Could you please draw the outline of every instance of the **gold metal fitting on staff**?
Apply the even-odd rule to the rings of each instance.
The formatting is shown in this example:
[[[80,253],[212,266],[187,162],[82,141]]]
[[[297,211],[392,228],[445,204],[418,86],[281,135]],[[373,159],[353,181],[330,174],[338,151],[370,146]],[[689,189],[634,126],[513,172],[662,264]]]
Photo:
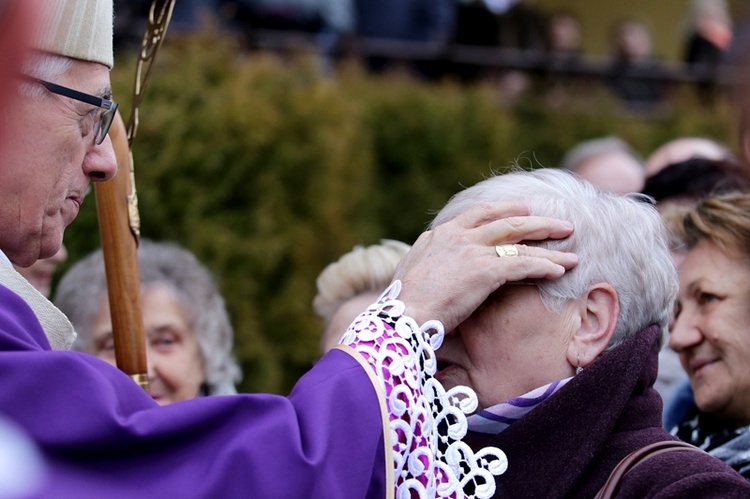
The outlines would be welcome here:
[[[137,374],[131,374],[130,377],[143,389],[148,392],[149,390],[149,386],[148,375],[143,373],[139,373]]]
[[[517,246],[513,244],[507,244],[495,246],[495,250],[498,256],[503,257],[514,257],[519,255],[519,252]]]

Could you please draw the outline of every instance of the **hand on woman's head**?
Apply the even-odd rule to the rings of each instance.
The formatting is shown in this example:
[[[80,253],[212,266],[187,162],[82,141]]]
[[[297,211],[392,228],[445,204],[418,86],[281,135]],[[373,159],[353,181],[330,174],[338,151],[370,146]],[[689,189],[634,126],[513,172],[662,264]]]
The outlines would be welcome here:
[[[395,278],[402,281],[402,290],[399,297],[406,305],[406,312],[419,323],[431,319],[439,319],[447,331],[452,330],[481,305],[490,294],[508,281],[519,281],[531,278],[558,278],[578,264],[577,255],[516,243],[568,237],[574,230],[572,224],[561,220],[528,215],[528,209],[521,203],[496,202],[480,204],[432,230],[423,233],[397,267]],[[518,256],[499,257],[495,245],[514,244],[518,251]]]

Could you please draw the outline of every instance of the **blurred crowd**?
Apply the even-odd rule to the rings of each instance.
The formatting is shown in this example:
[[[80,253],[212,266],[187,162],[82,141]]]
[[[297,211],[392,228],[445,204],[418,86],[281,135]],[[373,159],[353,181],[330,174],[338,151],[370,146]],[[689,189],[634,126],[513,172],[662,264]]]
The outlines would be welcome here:
[[[680,80],[696,81],[702,100],[711,101],[721,65],[731,46],[734,26],[727,0],[693,0],[685,7],[681,62],[677,72],[653,50],[651,33],[646,22],[636,17],[618,20],[612,27],[606,59],[587,57],[582,50],[583,25],[572,10],[544,11],[533,3],[515,0],[182,0],[176,2],[170,30],[186,33],[199,29],[208,22],[245,38],[251,46],[266,33],[292,32],[309,35],[311,42],[329,63],[321,66],[330,69],[332,59],[343,56],[359,56],[369,71],[376,73],[403,68],[425,81],[449,76],[468,82],[492,77],[498,80],[503,91],[512,97],[530,87],[534,76],[544,75],[553,101],[563,95],[573,82],[578,87],[592,76],[603,82],[629,109],[651,111],[665,99],[671,81]],[[115,46],[138,46],[150,5],[149,0],[129,0],[116,3]],[[506,49],[491,52],[487,49]]]

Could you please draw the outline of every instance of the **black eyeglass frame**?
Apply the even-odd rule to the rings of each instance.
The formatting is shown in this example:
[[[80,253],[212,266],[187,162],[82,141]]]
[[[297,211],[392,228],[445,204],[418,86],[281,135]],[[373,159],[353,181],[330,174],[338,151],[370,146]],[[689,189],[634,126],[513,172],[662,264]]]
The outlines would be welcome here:
[[[117,102],[82,92],[60,85],[36,78],[29,77],[30,80],[40,84],[52,93],[76,100],[104,109],[95,125],[95,144],[98,145],[103,142],[112,124],[118,106]]]

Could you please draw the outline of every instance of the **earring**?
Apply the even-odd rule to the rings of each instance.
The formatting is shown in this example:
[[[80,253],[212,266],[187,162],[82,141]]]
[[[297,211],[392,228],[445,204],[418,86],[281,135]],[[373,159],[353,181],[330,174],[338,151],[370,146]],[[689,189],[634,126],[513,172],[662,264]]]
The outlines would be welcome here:
[[[584,369],[584,368],[580,366],[580,358],[578,353],[577,356],[577,360],[576,375],[580,374]]]

